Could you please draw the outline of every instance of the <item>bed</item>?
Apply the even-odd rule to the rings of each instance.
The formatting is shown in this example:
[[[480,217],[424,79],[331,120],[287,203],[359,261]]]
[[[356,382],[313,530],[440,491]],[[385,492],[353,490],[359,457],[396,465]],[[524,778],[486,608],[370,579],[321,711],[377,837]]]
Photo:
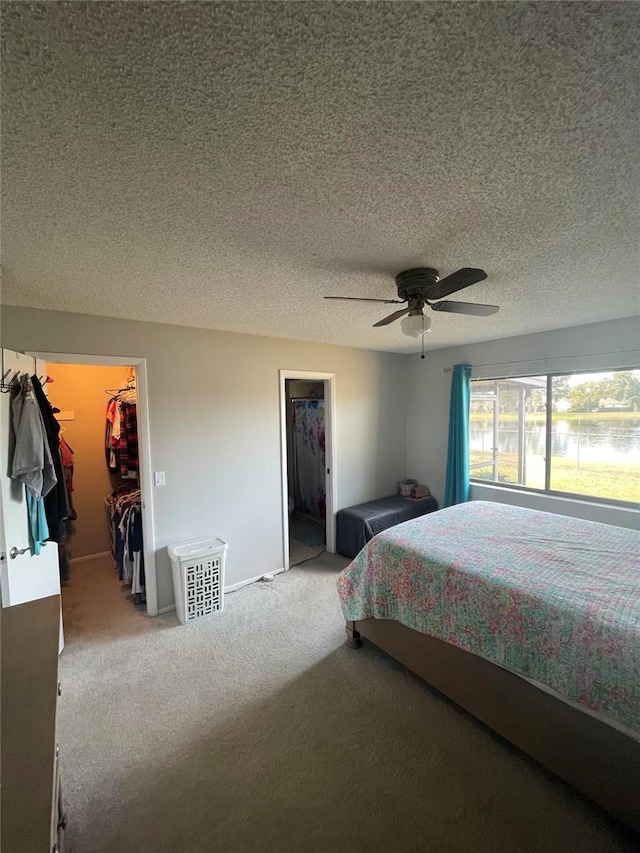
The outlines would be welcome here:
[[[494,730],[630,826],[640,832],[640,532],[496,503],[473,501],[397,525],[375,536],[338,578],[338,591],[347,625],[347,643],[356,648],[366,637]]]

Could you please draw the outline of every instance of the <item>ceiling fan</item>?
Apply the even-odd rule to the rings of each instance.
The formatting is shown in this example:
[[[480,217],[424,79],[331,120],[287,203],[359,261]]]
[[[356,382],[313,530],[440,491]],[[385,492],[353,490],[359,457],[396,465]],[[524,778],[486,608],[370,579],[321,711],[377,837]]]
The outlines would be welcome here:
[[[424,316],[423,310],[425,305],[436,311],[469,315],[486,316],[496,313],[500,307],[492,305],[447,300],[443,299],[452,294],[487,278],[487,273],[481,269],[462,268],[440,280],[437,270],[430,268],[413,268],[399,273],[395,278],[399,299],[383,299],[335,296],[326,296],[325,299],[353,301],[379,302],[387,304],[398,304],[407,303],[407,307],[398,310],[374,324],[374,327],[385,326],[403,317],[401,325],[404,334],[414,337],[420,337],[430,330],[430,318]]]

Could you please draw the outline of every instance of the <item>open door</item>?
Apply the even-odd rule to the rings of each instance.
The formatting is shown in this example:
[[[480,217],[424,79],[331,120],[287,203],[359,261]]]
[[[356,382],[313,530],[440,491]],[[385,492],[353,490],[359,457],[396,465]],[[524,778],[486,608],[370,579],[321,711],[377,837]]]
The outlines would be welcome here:
[[[9,467],[12,454],[13,434],[11,423],[11,393],[0,393],[0,596],[2,607],[11,606],[60,593],[57,543],[48,541],[38,556],[31,553],[29,546],[29,533],[25,489],[24,485],[9,477]],[[5,349],[2,353],[3,374],[8,370],[5,381],[9,381],[17,371],[21,373],[37,374],[39,366],[35,358]]]

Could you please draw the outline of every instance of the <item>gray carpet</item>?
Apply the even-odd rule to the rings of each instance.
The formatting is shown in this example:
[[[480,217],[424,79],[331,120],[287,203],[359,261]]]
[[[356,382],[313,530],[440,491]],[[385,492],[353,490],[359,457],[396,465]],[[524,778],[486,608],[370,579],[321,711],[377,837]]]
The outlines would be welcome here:
[[[292,567],[300,563],[308,561],[320,555],[325,549],[324,545],[311,547],[291,537],[289,543],[290,548],[289,557],[289,565]]]
[[[65,794],[74,853],[322,853],[349,849],[357,853],[472,853],[526,851],[597,853],[636,850],[634,841],[565,786],[550,777],[371,646],[353,652],[343,645],[343,626],[335,591],[335,575],[347,560],[324,555],[316,561],[228,596],[223,615],[181,627],[173,614],[151,620],[130,605],[106,560],[75,567],[64,597],[67,645],[61,659],[60,741]]]

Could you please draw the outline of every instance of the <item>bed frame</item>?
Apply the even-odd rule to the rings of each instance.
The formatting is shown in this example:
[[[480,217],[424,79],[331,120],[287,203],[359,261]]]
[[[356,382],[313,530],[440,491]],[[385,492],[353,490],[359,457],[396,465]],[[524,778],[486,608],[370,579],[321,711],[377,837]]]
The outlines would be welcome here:
[[[445,642],[409,628],[394,620],[367,619],[346,623],[347,645],[352,648],[361,647],[363,636],[499,734],[636,831],[640,833],[640,743],[597,719],[569,705],[514,674],[484,659]]]

